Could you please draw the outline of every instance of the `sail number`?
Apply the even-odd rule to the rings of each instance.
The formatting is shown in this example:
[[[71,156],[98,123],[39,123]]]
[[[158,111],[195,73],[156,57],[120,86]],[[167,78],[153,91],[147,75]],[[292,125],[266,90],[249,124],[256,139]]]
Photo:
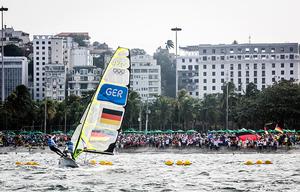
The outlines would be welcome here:
[[[119,86],[111,84],[103,84],[101,87],[99,92],[97,96],[97,100],[101,101],[105,101],[124,106],[126,104],[128,92],[128,88],[127,87]]]
[[[109,88],[106,89],[106,94],[109,96],[117,97],[122,98],[123,91],[121,90]]]

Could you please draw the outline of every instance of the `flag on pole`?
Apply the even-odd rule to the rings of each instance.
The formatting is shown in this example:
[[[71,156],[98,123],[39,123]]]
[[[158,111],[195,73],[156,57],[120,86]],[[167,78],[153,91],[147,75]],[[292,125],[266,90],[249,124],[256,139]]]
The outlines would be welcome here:
[[[282,135],[283,133],[283,131],[278,125],[277,123],[275,129],[278,133],[279,131]]]

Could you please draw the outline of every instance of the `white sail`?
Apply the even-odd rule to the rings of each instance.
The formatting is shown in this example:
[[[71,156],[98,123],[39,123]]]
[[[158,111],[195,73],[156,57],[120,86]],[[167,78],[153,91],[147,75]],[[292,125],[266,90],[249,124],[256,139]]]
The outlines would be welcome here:
[[[104,153],[112,154],[113,150],[124,115],[125,111],[124,108],[127,102],[128,91],[130,72],[130,58],[129,49],[123,48],[118,48],[114,54],[104,73],[96,92],[83,117],[80,124],[75,131],[73,135],[72,140],[76,141],[73,156],[75,159],[81,152]]]

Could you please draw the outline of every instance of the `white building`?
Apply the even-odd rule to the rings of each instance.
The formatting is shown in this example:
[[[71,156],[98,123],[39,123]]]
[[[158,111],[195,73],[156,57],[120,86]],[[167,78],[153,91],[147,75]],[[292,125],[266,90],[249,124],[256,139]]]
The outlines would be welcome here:
[[[43,100],[45,96],[50,97],[54,94],[52,93],[47,92],[47,95],[45,95],[46,77],[45,71],[45,67],[48,66],[48,72],[48,74],[52,74],[49,71],[49,70],[53,69],[48,65],[64,65],[64,56],[63,49],[64,51],[63,43],[63,39],[59,37],[56,37],[48,35],[37,35],[33,36],[33,96],[34,100]]]
[[[62,64],[49,64],[45,65],[45,77],[44,75],[46,88],[45,90],[45,94],[47,98],[52,98],[50,99],[61,101],[65,99],[66,89],[65,84],[66,86],[66,66]]]
[[[81,96],[86,92],[92,91],[96,89],[99,84],[101,74],[102,70],[101,69],[94,66],[75,66],[69,71],[68,90],[68,95],[74,95]]]
[[[71,67],[80,66],[93,66],[93,58],[90,53],[90,50],[85,47],[77,47],[79,48],[75,48],[71,49],[71,59],[70,61]]]
[[[300,80],[300,68],[299,47],[299,43],[272,43],[270,44],[246,44],[214,45],[202,45],[182,47],[181,48],[186,54],[177,58],[177,77],[178,85],[177,90],[186,89],[191,96],[202,98],[204,94],[221,93],[223,86],[226,81],[230,81],[234,83],[239,93],[243,93],[250,82],[256,84],[259,90],[263,89],[282,79],[291,80],[289,79]]]
[[[140,55],[136,56],[132,56],[131,59],[131,73],[130,86],[132,90],[138,92],[142,100],[145,101],[148,99],[149,103],[150,102],[154,100],[156,96],[161,94],[161,69],[160,67],[152,56],[148,55]]]
[[[5,98],[11,94],[15,89],[18,85],[22,85],[28,86],[28,62],[26,57],[4,57],[4,80],[5,86],[4,84],[5,92]],[[2,100],[2,58],[0,57],[1,64],[0,69],[0,97]]]

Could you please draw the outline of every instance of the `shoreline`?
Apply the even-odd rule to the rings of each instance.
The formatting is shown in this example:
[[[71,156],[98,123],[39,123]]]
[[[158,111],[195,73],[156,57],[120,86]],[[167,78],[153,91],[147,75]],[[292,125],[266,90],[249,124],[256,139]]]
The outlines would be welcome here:
[[[259,153],[264,154],[300,154],[300,146],[296,144],[296,146],[291,147],[291,149],[287,149],[284,147],[280,147],[276,150],[268,149],[264,149],[260,151],[256,149],[248,149],[244,148],[240,149],[229,149],[226,147],[220,147],[220,149],[216,150],[215,149],[211,150],[207,148],[200,148],[196,147],[184,148],[178,149],[180,148],[169,148],[161,149],[150,147],[129,148],[125,149],[121,149],[119,148],[115,149],[115,154],[132,153],[132,154],[143,153],[153,153],[157,154],[162,153],[185,154],[193,154],[197,153],[202,154],[255,154]],[[10,147],[0,147],[0,154],[17,153],[51,153],[50,149],[47,147],[43,149],[39,147],[34,147],[30,149],[26,147],[16,147],[18,148]]]

